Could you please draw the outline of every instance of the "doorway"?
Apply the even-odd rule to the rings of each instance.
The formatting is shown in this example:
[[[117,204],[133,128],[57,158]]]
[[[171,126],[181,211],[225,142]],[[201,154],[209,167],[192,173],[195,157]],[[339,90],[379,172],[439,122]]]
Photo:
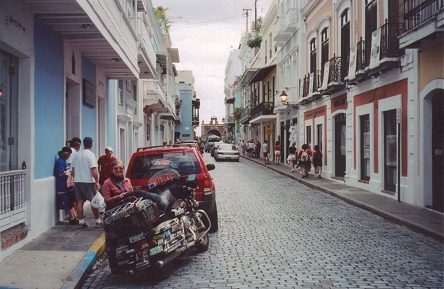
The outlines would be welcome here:
[[[441,89],[440,93],[435,94],[432,99],[432,191],[432,209],[442,212],[444,212],[444,113],[443,115],[444,107],[444,93]]]
[[[65,107],[66,123],[65,121],[66,129],[65,127],[66,133],[66,139],[68,140],[74,137],[81,137],[80,130],[80,111],[81,103],[80,105],[81,94],[80,92],[81,88],[80,84],[70,78],[66,78]]]
[[[370,123],[369,114],[360,116],[360,151],[361,155],[360,158],[361,162],[360,171],[360,179],[368,182],[370,179],[370,143],[371,145],[370,136]]]
[[[397,175],[397,141],[396,114],[396,110],[391,110],[384,112],[384,176],[384,190],[394,193],[396,189]]]
[[[335,177],[342,178],[345,176],[346,164],[346,115],[343,113],[336,115],[334,119],[335,123],[335,129],[334,131],[335,137],[334,141],[335,145],[334,155],[335,161]]]

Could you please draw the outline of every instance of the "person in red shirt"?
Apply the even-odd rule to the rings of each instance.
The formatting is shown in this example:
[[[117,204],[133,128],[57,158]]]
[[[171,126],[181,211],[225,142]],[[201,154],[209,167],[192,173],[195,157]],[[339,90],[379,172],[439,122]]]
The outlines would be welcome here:
[[[100,157],[97,162],[98,164],[98,171],[100,176],[99,179],[99,183],[101,188],[102,188],[105,181],[106,180],[111,176],[112,170],[111,164],[116,160],[116,157],[112,156],[114,150],[110,147],[106,147],[105,150],[105,154],[101,156]],[[101,190],[101,191],[103,195],[103,191]]]

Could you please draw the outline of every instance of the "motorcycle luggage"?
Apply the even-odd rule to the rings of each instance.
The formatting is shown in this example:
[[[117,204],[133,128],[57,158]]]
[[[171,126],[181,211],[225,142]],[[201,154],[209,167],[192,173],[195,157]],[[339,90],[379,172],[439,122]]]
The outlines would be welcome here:
[[[159,214],[156,204],[150,200],[139,200],[119,206],[109,211],[105,212],[104,217],[104,228],[110,238],[114,239],[134,234],[138,232],[148,230],[152,228],[152,224],[158,220]]]

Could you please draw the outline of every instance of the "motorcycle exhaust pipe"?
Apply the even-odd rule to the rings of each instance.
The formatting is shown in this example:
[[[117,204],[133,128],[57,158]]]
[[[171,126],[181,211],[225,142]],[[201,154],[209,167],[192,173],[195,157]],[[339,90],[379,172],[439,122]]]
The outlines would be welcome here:
[[[183,250],[179,248],[179,249],[176,250],[171,254],[163,259],[156,261],[155,266],[159,268],[161,268],[168,264],[170,262],[178,257],[182,254]]]

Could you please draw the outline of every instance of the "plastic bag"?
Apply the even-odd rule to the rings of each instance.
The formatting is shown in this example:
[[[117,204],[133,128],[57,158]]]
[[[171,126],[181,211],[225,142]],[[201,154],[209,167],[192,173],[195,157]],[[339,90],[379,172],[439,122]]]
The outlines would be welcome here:
[[[100,209],[101,208],[105,208],[106,206],[106,204],[103,197],[99,191],[97,191],[95,196],[94,197],[91,201],[91,203],[92,207]]]

